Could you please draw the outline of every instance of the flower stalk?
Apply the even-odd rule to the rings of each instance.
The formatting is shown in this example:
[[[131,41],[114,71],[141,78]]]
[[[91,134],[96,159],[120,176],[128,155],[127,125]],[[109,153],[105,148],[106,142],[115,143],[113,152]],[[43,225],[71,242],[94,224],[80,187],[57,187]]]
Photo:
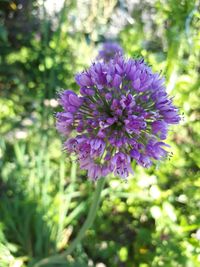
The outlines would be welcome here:
[[[104,187],[105,183],[105,178],[103,177],[100,179],[98,179],[96,189],[94,193],[93,199],[90,208],[88,215],[83,225],[78,233],[76,237],[73,241],[69,246],[66,251],[62,252],[61,254],[57,254],[41,260],[42,261],[37,262],[33,267],[39,267],[43,266],[47,264],[58,263],[62,262],[65,260],[66,256],[70,255],[81,241],[85,235],[86,232],[92,225],[96,216],[98,208],[100,201],[101,193]]]

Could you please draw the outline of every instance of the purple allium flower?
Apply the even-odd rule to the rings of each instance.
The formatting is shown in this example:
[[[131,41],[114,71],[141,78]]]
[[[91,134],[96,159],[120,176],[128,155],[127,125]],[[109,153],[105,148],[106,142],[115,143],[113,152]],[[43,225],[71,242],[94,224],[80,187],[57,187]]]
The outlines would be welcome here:
[[[97,59],[101,60],[101,59],[107,62],[108,61],[112,59],[117,55],[115,54],[122,55],[123,55],[123,50],[121,46],[116,42],[115,42],[108,41],[104,43],[102,48],[99,52]]]
[[[165,148],[169,146],[163,142],[167,136],[167,132],[170,124],[176,124],[180,122],[180,117],[177,108],[173,105],[172,100],[167,94],[164,84],[164,79],[157,73],[153,73],[150,67],[145,64],[143,60],[126,59],[122,56],[117,56],[108,62],[103,61],[95,63],[87,70],[76,75],[75,79],[80,88],[80,95],[68,90],[61,93],[59,102],[63,108],[62,112],[57,113],[57,128],[67,139],[63,147],[70,153],[74,153],[77,157],[81,168],[87,170],[90,178],[95,180],[112,172],[116,175],[126,178],[132,172],[131,163],[133,161],[146,168],[151,166],[153,162],[167,157],[168,153]]]

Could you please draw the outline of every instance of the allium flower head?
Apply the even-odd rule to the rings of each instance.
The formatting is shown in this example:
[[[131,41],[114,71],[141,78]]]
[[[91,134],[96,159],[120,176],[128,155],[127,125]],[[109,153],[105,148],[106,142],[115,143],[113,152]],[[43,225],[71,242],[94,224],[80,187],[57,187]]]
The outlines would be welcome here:
[[[179,123],[180,117],[177,108],[173,105],[172,100],[167,94],[164,84],[164,79],[157,73],[153,73],[150,67],[145,64],[143,60],[126,59],[122,56],[117,56],[108,62],[101,62],[93,63],[91,67],[85,71],[76,75],[75,79],[80,88],[80,96],[72,91],[66,90],[60,94],[60,103],[63,108],[62,112],[57,113],[57,128],[63,135],[67,137],[64,147],[69,153],[73,153],[77,156],[81,169],[87,170],[89,177],[95,180],[112,172],[116,175],[126,178],[132,172],[131,162],[134,161],[138,164],[146,168],[152,165],[152,162],[161,160],[166,157],[169,153],[164,149],[169,146],[163,142],[167,138],[168,125]]]
[[[117,55],[123,55],[123,50],[121,46],[116,42],[115,42],[108,41],[104,43],[102,48],[99,52],[97,59],[101,60],[101,59],[105,61],[106,62],[112,59]]]

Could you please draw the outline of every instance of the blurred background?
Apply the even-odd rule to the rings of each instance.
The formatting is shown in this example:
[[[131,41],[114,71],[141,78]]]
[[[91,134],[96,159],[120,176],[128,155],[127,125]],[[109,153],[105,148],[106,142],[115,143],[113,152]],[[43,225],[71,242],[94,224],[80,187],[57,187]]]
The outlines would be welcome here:
[[[135,175],[126,183],[116,177],[108,177],[106,187],[103,193],[101,206],[94,224],[87,233],[82,243],[73,254],[68,257],[66,262],[58,266],[81,267],[93,266],[100,267],[196,267],[200,266],[200,107],[200,2],[193,0],[58,0],[0,0],[0,224],[0,267],[22,267],[31,266],[37,260],[64,250],[75,236],[83,223],[88,211],[95,185],[87,179],[85,172],[80,170],[62,150],[62,139],[55,129],[55,112],[59,110],[56,99],[60,90],[69,88],[79,90],[74,80],[75,73],[84,69],[94,60],[102,43],[107,40],[117,41],[123,48],[126,55],[131,57],[142,56],[152,67],[154,71],[161,71],[166,78],[168,92],[174,97],[174,101],[184,115],[184,119],[179,126],[172,127],[168,141],[174,154],[170,161],[166,160],[158,166],[145,170],[140,167],[135,167]],[[59,265],[53,264],[47,265],[54,267]]]

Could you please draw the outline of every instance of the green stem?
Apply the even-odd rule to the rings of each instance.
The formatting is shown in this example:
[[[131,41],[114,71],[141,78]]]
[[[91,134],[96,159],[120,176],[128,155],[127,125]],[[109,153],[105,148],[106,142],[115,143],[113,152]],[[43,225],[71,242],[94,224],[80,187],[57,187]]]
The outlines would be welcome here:
[[[90,209],[87,217],[86,220],[78,233],[78,234],[74,240],[67,249],[67,250],[61,253],[62,254],[57,254],[44,259],[43,259],[34,265],[34,267],[38,267],[42,266],[46,264],[52,263],[56,263],[63,262],[64,258],[68,255],[71,254],[80,242],[84,236],[86,231],[90,228],[94,221],[98,208],[100,200],[101,192],[104,187],[105,183],[105,179],[104,177],[100,179],[99,179],[97,183],[96,190],[95,189],[94,195]]]

